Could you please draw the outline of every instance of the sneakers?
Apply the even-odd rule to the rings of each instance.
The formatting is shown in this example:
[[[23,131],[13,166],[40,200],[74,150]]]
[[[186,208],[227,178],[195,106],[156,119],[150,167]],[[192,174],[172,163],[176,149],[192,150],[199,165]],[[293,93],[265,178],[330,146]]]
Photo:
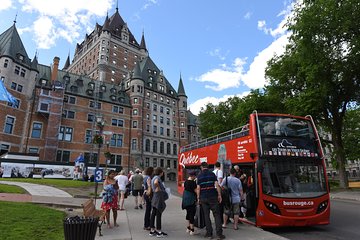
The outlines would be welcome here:
[[[133,209],[138,209],[138,206],[137,206]]]
[[[164,232],[150,231],[149,236],[156,236],[157,238],[161,238],[169,236],[168,235],[168,234]]]
[[[190,233],[191,236],[196,235],[195,229],[192,229],[191,228]]]
[[[169,236],[168,235],[168,234],[164,232],[158,232],[157,237],[157,238],[161,238]]]
[[[143,206],[141,205],[138,206],[140,207],[138,208],[143,209]]]
[[[150,231],[149,236],[157,236],[159,233],[156,231]]]
[[[186,233],[190,233],[191,231],[190,226],[187,226]]]

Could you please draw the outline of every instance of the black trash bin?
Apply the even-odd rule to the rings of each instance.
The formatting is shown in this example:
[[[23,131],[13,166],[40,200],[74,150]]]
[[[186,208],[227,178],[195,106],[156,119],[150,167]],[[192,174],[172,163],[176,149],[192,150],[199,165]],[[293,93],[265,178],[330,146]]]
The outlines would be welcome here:
[[[71,217],[64,219],[64,234],[65,240],[94,240],[95,238],[98,225],[99,219],[98,217],[87,217],[73,216],[75,217]]]

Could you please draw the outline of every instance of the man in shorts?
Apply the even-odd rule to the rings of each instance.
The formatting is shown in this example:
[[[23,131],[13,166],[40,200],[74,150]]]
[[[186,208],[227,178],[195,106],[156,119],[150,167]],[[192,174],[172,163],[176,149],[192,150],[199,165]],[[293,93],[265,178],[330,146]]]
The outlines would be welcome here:
[[[135,198],[135,209],[141,209],[144,207],[142,206],[143,200],[142,202],[143,196],[143,191],[144,193],[143,186],[143,177],[140,169],[136,169],[135,174],[131,177],[131,181],[133,185],[133,192],[132,190],[133,195]]]
[[[240,202],[244,200],[242,185],[241,181],[236,177],[235,178],[236,172],[236,171],[233,167],[230,171],[230,176],[226,177],[222,182],[220,186],[222,187],[226,187],[230,190],[231,194],[231,204],[230,208],[225,207],[223,217],[223,223],[222,227],[226,229],[226,224],[229,217],[233,214],[234,216],[234,224],[233,228],[238,231],[238,226],[240,210]]]

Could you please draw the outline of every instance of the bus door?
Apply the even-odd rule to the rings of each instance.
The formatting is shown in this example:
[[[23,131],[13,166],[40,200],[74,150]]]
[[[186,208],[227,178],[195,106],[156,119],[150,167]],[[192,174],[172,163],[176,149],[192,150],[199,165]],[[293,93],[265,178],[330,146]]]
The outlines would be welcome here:
[[[258,199],[257,194],[257,179],[255,165],[253,164],[248,164],[246,165],[239,165],[240,168],[243,173],[240,177],[241,183],[242,181],[243,191],[246,197],[245,198],[244,206],[241,209],[241,216],[240,217],[244,218],[244,221],[250,223],[255,224],[256,220],[255,215],[256,217],[256,210],[258,203],[257,204]]]

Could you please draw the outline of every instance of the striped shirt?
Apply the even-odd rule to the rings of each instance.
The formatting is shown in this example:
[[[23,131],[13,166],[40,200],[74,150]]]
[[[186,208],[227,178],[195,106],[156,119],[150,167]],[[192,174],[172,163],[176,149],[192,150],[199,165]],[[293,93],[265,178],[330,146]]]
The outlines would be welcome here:
[[[200,200],[203,199],[212,198],[217,197],[217,191],[215,187],[215,182],[217,182],[217,178],[215,174],[207,169],[204,169],[197,177],[197,185],[201,186],[200,187]]]

